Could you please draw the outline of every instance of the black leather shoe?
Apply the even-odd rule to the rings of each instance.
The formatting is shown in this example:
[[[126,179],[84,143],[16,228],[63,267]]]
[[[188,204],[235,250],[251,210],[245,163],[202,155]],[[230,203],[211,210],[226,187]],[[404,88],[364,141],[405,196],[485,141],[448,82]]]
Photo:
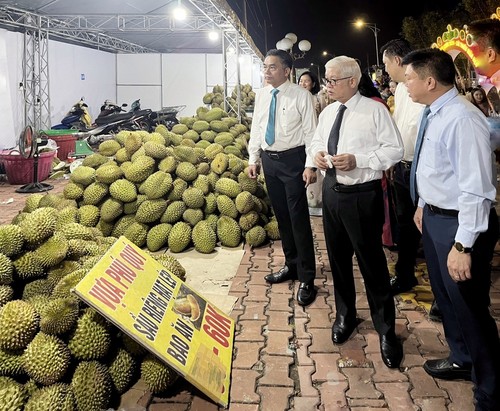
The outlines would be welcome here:
[[[397,276],[392,277],[390,281],[392,293],[394,296],[409,291],[418,284],[418,280],[413,276],[412,278],[408,280],[408,279],[403,281],[400,276],[396,275]]]
[[[399,339],[394,334],[388,333],[390,334],[382,335],[380,337],[380,346],[381,356],[383,361],[388,368],[399,368],[403,355],[402,345]]]
[[[267,275],[264,278],[266,281],[272,284],[284,282],[290,280],[296,280],[297,276],[289,267],[285,265],[278,272]]]
[[[434,300],[429,311],[429,319],[432,321],[438,322],[442,322],[442,314],[435,300]]]
[[[306,306],[310,304],[315,300],[316,296],[316,290],[313,283],[302,283],[304,282],[300,283],[299,288],[297,294],[297,300],[298,304],[302,306]]]
[[[428,374],[436,378],[448,380],[454,380],[458,379],[471,381],[471,367],[461,367],[455,364],[451,363],[447,357],[446,359],[427,360],[424,364],[423,368]]]
[[[333,343],[337,344],[341,344],[345,343],[356,328],[357,324],[356,318],[352,319],[347,319],[346,317],[338,316],[335,321],[332,327],[332,339]]]

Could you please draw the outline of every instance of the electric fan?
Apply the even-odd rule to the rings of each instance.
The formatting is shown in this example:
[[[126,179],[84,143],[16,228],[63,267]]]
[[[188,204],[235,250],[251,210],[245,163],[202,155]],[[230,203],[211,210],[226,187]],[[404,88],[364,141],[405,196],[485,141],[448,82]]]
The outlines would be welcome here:
[[[32,126],[26,126],[19,136],[19,150],[22,156],[26,159],[33,158],[33,182],[22,186],[14,191],[21,193],[31,193],[44,192],[53,189],[52,185],[38,181],[38,167],[39,159],[38,146],[46,145],[48,136],[42,132],[39,134],[33,130]]]

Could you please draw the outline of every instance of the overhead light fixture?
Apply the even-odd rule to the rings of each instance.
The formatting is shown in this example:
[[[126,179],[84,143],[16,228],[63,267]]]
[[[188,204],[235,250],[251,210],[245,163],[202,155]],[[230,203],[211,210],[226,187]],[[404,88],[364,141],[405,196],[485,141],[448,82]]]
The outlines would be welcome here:
[[[208,36],[210,40],[215,41],[219,39],[219,33],[216,31],[210,31]]]
[[[177,20],[185,20],[187,16],[187,10],[182,6],[181,1],[182,0],[179,0],[177,6],[173,11],[174,18]]]

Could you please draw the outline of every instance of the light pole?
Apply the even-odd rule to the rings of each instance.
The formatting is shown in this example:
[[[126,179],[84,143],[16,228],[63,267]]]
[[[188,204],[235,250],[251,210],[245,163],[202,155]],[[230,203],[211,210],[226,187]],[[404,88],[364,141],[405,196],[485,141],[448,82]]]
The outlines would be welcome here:
[[[282,50],[287,51],[290,55],[294,61],[298,59],[304,58],[305,54],[311,49],[311,43],[307,40],[302,40],[298,43],[298,47],[301,53],[294,53],[292,49],[294,44],[297,43],[297,38],[296,34],[292,33],[287,33],[283,39],[279,40],[276,44],[276,48]],[[290,75],[291,82],[293,80],[293,73],[291,70]]]
[[[310,63],[310,64],[311,67],[315,67],[317,71],[318,80],[319,82],[321,78],[320,69],[319,65],[318,65],[314,63]]]
[[[377,68],[380,66],[379,60],[378,39],[377,35],[380,30],[377,26],[376,23],[365,23],[363,20],[359,19],[353,23],[358,28],[366,27],[370,29],[373,32],[375,39],[376,56]]]

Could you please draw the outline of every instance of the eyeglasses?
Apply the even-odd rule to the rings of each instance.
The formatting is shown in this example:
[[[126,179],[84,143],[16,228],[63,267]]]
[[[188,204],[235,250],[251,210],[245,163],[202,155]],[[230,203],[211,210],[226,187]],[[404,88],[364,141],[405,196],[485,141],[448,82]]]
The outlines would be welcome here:
[[[325,86],[331,85],[332,86],[336,86],[338,82],[345,79],[349,79],[353,77],[351,76],[346,77],[337,79],[329,79],[323,78],[322,81]]]

